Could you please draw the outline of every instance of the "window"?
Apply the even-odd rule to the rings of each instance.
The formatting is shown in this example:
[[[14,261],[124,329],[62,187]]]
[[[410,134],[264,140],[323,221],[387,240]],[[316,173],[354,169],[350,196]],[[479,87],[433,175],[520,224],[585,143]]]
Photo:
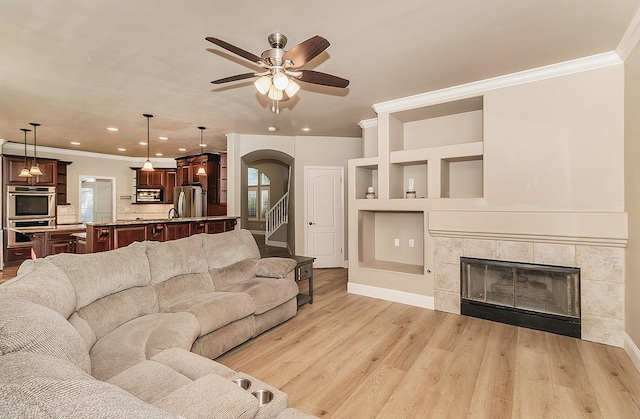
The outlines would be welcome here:
[[[247,197],[248,201],[248,211],[247,216],[250,221],[260,221],[265,220],[266,214],[270,208],[270,178],[266,175],[258,170],[260,169],[248,167],[248,193]]]

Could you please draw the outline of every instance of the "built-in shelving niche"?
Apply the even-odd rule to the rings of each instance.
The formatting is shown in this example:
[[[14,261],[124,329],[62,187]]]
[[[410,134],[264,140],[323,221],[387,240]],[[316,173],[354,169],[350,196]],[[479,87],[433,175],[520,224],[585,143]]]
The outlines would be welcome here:
[[[409,274],[424,275],[424,213],[420,211],[380,211],[360,210],[358,216],[359,225],[358,230],[359,234],[358,241],[358,259],[359,267],[398,272]],[[409,247],[409,240],[413,240],[414,246]],[[395,239],[399,240],[399,246],[395,246]]]
[[[417,198],[475,198],[483,196],[483,97],[472,98],[393,113],[389,115],[389,141],[390,157],[389,180],[389,198],[394,199],[405,198],[409,179],[413,179]]]
[[[377,198],[378,192],[378,179],[379,173],[378,169],[377,158],[364,158],[362,159],[357,159],[358,163],[355,167],[355,199],[365,199],[368,188],[373,186]]]

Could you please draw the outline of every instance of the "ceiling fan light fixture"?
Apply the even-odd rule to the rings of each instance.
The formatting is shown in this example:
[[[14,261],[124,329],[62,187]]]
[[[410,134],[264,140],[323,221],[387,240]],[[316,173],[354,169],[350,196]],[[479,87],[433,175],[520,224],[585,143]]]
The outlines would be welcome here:
[[[289,83],[289,79],[287,75],[282,72],[278,71],[280,72],[275,73],[273,77],[273,85],[279,90],[284,90],[288,87]]]
[[[290,80],[285,90],[284,90],[288,97],[291,98],[298,92],[300,88],[299,84],[294,81],[295,80]]]
[[[268,93],[268,97],[273,100],[278,101],[282,100],[283,98],[283,91],[278,89],[273,86],[269,89]]]
[[[154,169],[150,160],[150,147],[149,142],[150,144],[149,135],[149,122],[153,115],[149,114],[143,114],[143,115],[147,120],[147,159],[143,165],[142,169],[140,170],[145,171],[154,171]]]
[[[272,84],[271,77],[267,76],[262,76],[254,82],[254,84],[257,90],[262,94],[267,94],[272,86]]]

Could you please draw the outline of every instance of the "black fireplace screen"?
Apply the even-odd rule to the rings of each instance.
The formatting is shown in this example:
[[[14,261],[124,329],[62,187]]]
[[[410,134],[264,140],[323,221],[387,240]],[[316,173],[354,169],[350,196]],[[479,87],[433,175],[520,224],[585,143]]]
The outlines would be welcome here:
[[[462,257],[461,262],[461,302],[464,310],[465,304],[477,305],[472,311],[476,311],[478,306],[499,309],[513,310],[531,315],[536,313],[556,319],[565,318],[574,323],[580,319],[580,268],[553,266]]]

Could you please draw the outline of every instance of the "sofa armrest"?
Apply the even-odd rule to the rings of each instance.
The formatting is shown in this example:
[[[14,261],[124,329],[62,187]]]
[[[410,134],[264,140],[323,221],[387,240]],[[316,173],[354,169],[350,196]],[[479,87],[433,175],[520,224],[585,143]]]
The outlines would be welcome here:
[[[213,418],[218,417],[241,418],[253,418],[258,411],[259,405],[257,398],[241,388],[230,380],[214,374],[210,374],[172,392],[163,398],[153,403],[156,407],[187,418]]]
[[[296,267],[297,263],[294,259],[275,257],[264,258],[257,261],[255,268],[255,275],[258,277],[279,278],[283,278]]]

